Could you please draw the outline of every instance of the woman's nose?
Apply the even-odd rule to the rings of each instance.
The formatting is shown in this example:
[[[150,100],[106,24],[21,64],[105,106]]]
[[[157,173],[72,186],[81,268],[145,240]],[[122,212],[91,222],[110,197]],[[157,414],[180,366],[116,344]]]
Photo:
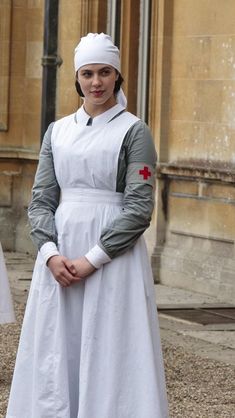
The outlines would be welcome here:
[[[101,80],[99,75],[97,74],[96,73],[93,77],[92,84],[95,85],[100,85],[101,84]]]

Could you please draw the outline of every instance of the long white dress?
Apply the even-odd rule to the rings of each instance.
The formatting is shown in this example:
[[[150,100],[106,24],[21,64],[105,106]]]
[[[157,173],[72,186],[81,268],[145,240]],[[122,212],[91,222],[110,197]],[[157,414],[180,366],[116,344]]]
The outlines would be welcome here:
[[[37,258],[22,331],[6,418],[168,418],[165,382],[152,275],[144,240],[142,236],[133,248],[104,265],[84,281],[63,289],[54,279],[39,254]],[[60,253],[68,257],[76,258],[85,254],[98,242],[102,229],[122,211],[122,194],[115,191],[119,151],[125,134],[136,118],[126,112],[122,117],[107,124],[107,112],[94,119],[93,126],[78,125],[74,121],[74,116],[69,116],[56,123],[52,136],[52,148],[56,175],[61,189],[61,200],[55,216]]]
[[[16,321],[15,320],[15,319],[10,289],[7,272],[3,253],[1,243],[0,244],[0,324],[12,322]]]

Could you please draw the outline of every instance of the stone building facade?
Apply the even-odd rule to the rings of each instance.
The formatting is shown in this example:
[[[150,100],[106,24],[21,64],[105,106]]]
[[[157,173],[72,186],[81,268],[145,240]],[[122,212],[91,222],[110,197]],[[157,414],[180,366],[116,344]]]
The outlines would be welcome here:
[[[147,121],[151,128],[159,157],[157,174],[156,205],[153,222],[148,236],[153,245],[152,262],[155,279],[163,283],[200,291],[213,295],[219,294],[226,300],[232,300],[235,295],[235,256],[234,252],[235,218],[235,37],[234,23],[235,4],[233,0],[59,0],[58,33],[58,56],[64,61],[57,71],[56,119],[75,111],[80,103],[74,88],[73,51],[80,37],[90,31],[110,33],[121,51],[122,71],[125,80],[124,89],[128,97],[128,109]],[[0,5],[0,237],[4,249],[34,252],[33,247],[29,238],[26,212],[40,148],[41,125],[42,67],[45,7],[48,0],[1,0]]]

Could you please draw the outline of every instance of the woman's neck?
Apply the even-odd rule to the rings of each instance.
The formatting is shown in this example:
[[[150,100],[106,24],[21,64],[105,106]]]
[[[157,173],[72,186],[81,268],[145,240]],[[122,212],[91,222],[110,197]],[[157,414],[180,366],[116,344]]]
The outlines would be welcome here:
[[[113,98],[109,100],[103,104],[98,104],[96,105],[88,101],[84,100],[84,109],[88,115],[92,117],[93,118],[105,112],[110,109],[117,104],[116,99],[114,96]]]

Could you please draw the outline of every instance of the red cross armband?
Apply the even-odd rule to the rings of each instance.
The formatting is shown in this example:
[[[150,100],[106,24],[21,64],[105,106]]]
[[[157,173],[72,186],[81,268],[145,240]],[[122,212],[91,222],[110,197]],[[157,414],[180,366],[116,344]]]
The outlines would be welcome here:
[[[126,184],[136,183],[147,184],[154,186],[155,180],[155,170],[153,166],[146,163],[132,163],[128,165],[128,166],[126,178]]]

